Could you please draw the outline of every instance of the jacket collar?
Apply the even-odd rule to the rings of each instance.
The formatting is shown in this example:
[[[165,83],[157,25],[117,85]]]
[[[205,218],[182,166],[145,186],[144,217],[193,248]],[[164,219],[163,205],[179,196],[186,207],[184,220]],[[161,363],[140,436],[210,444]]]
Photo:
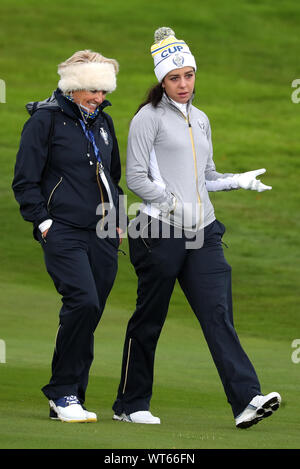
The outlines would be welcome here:
[[[162,97],[161,102],[163,105],[167,105],[177,112],[178,112],[181,114],[182,114],[180,110],[168,95],[164,92],[163,96]],[[189,115],[192,103],[194,97],[194,93],[187,104],[187,115]]]
[[[81,119],[82,117],[79,109],[77,105],[63,96],[62,91],[58,88],[54,93],[56,99],[59,107],[60,107],[62,111],[74,119]],[[111,106],[111,104],[108,100],[104,100],[99,107],[100,113],[97,115],[101,114],[101,111],[108,106]]]
[[[39,109],[61,110],[65,113],[72,118],[77,120],[82,118],[78,107],[76,104],[66,99],[63,95],[61,89],[57,88],[50,97],[42,101],[31,102],[26,105],[27,112],[31,115]],[[111,104],[108,100],[104,100],[100,106],[99,105],[100,112],[96,118],[100,115],[102,110],[108,106],[111,106]]]

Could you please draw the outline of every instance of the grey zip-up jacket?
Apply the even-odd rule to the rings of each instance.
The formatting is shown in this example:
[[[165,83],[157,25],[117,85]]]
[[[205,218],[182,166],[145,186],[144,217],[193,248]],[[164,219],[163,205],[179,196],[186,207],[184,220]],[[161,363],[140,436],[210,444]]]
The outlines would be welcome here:
[[[126,174],[128,188],[143,199],[142,211],[156,217],[169,224],[188,230],[197,231],[211,223],[215,220],[214,210],[208,194],[208,190],[232,190],[232,174],[222,174],[217,172],[214,163],[210,123],[206,114],[189,103],[187,107],[187,118],[167,96],[163,95],[162,100],[156,108],[149,104],[145,105],[134,117],[131,123],[128,140]],[[173,194],[176,198],[175,209],[173,205]],[[173,210],[169,214],[166,206]]]

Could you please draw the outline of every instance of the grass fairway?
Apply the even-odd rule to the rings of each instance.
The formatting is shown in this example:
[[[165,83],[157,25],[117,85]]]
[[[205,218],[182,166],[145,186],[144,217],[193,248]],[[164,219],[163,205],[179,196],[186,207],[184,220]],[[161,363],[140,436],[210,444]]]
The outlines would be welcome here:
[[[39,390],[49,377],[49,357],[52,352],[55,328],[51,310],[58,306],[51,292],[26,286],[19,286],[12,301],[12,310],[24,311],[18,321],[19,327],[14,326],[18,318],[7,314],[5,318],[5,335],[8,344],[7,363],[1,365],[0,448],[53,448],[146,449],[257,448],[297,448],[299,444],[298,387],[298,367],[290,361],[289,345],[284,341],[252,337],[243,337],[242,342],[250,353],[257,370],[262,377],[263,389],[278,389],[285,398],[282,407],[271,419],[245,431],[235,429],[230,408],[227,404],[216,372],[198,326],[192,314],[188,314],[183,318],[173,314],[174,308],[169,316],[158,347],[155,386],[152,408],[162,418],[161,426],[141,426],[112,421],[111,405],[118,385],[122,336],[130,310],[110,304],[103,318],[102,327],[97,330],[95,360],[91,373],[87,405],[99,414],[100,418],[98,424],[82,425],[65,424],[47,419],[47,403]],[[14,295],[7,284],[7,295]],[[32,304],[33,308],[21,308],[25,304]]]
[[[0,448],[163,449],[241,448],[243,449],[300,448],[299,364],[291,362],[292,341],[300,337],[299,303],[300,253],[299,137],[300,105],[291,101],[291,82],[300,76],[299,51],[300,4],[295,0],[232,0],[147,2],[143,0],[114,1],[103,4],[97,0],[73,1],[1,0],[0,61],[0,78],[6,82],[6,103],[0,103],[0,211],[1,223],[0,252],[0,338],[6,342],[6,363],[0,363]],[[126,324],[133,311],[136,297],[136,278],[127,256],[120,254],[118,276],[101,323],[95,334],[95,360],[92,368],[87,396],[87,407],[101,416],[96,424],[70,425],[48,420],[47,402],[39,389],[48,381],[60,301],[45,270],[40,247],[31,237],[31,226],[21,219],[10,187],[21,130],[27,116],[23,106],[29,101],[46,98],[57,85],[56,65],[78,49],[89,48],[118,59],[120,66],[117,91],[109,97],[113,105],[110,109],[119,138],[123,168],[125,168],[126,140],[130,119],[148,89],[155,81],[150,53],[154,29],[164,25],[170,27],[190,45],[198,64],[195,104],[209,116],[212,126],[215,160],[219,172],[238,172],[265,167],[268,173],[261,179],[274,190],[261,194],[243,191],[211,194],[217,217],[228,227],[223,241],[228,245],[225,254],[233,269],[235,324],[241,340],[259,375],[263,392],[279,391],[283,398],[282,408],[271,418],[248,430],[235,430],[233,418],[199,326],[179,288],[174,292],[168,317],[158,346],[152,411],[163,420],[160,426],[137,426],[112,421],[112,406],[119,380],[123,340]],[[128,196],[128,204],[138,200],[126,190],[123,170],[122,184]],[[126,238],[122,248],[128,252]]]

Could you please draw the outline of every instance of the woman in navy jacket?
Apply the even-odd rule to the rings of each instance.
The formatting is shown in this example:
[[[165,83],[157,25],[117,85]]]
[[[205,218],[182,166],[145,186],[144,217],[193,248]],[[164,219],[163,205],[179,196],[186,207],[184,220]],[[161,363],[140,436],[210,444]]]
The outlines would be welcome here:
[[[119,150],[111,117],[102,110],[111,104],[105,99],[106,93],[115,91],[118,63],[113,59],[107,59],[98,53],[86,50],[77,52],[57,68],[60,78],[57,89],[50,98],[42,102],[30,103],[27,108],[31,116],[24,126],[15,168],[15,174],[12,187],[23,218],[33,223],[34,236],[42,245],[47,269],[63,302],[59,315],[59,324],[52,364],[52,375],[49,383],[42,389],[50,403],[50,417],[70,422],[88,422],[97,420],[96,414],[88,411],[83,407],[88,380],[89,371],[93,358],[93,335],[101,316],[117,272],[117,255],[124,212],[119,213],[119,199],[122,191],[118,185],[121,174]],[[109,232],[105,225],[109,215]]]

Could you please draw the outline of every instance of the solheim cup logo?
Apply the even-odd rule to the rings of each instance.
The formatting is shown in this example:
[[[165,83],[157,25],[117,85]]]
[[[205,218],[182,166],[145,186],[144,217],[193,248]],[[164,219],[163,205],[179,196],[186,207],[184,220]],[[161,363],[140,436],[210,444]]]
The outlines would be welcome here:
[[[181,55],[177,53],[174,57],[173,59],[173,63],[178,67],[182,67],[184,62],[184,57]]]
[[[1,79],[0,80],[0,103],[6,103],[6,88],[5,81]]]

